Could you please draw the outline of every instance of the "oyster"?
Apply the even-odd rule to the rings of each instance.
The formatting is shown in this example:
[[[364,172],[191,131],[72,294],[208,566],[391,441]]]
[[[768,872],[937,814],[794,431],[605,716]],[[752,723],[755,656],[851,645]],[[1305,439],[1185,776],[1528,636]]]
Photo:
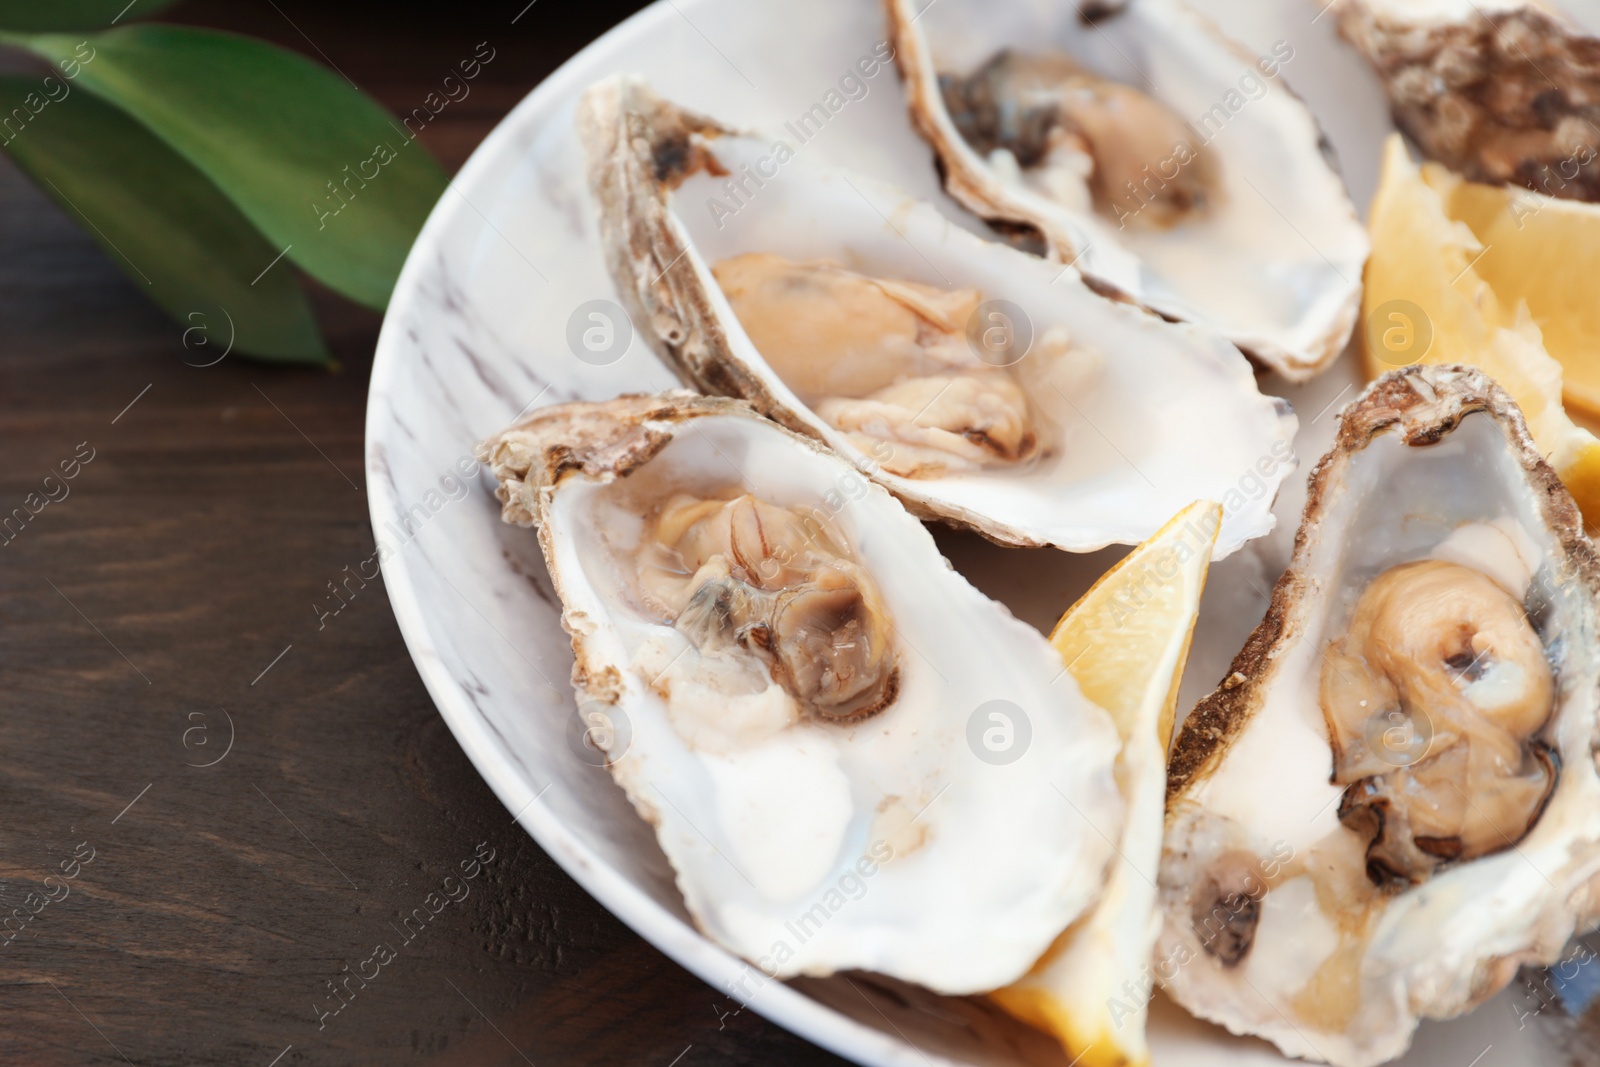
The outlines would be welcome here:
[[[1374,67],[1389,97],[1396,124],[1419,144],[1426,156],[1479,183],[1519,185],[1557,197],[1587,201],[1600,199],[1600,39],[1582,32],[1546,6],[1517,0],[1333,0],[1340,30]]]
[[[1288,1054],[1354,1067],[1380,1063],[1403,1053],[1420,1018],[1445,1018],[1465,1011],[1506,986],[1521,965],[1556,961],[1570,936],[1600,915],[1600,782],[1593,753],[1600,703],[1599,563],[1573,501],[1536,449],[1511,398],[1480,371],[1449,365],[1398,370],[1379,379],[1343,414],[1335,446],[1314,471],[1292,562],[1274,590],[1267,616],[1234,662],[1232,673],[1185,721],[1169,764],[1168,818],[1159,887],[1165,920],[1156,967],[1172,997],[1197,1016],[1270,1039]]]
[[[1217,499],[1225,507],[1218,556],[1271,529],[1275,489],[1292,468],[1293,417],[1284,403],[1260,394],[1247,361],[1222,338],[1097,296],[1075,272],[959,230],[932,207],[863,177],[805,167],[787,143],[740,135],[660,99],[635,79],[603,81],[587,93],[578,115],[612,275],[641,332],[688,383],[708,392],[740,397],[788,427],[819,439],[902,498],[917,515],[966,525],[1001,543],[1082,550],[1142,541],[1195,498]]]
[[[1282,83],[1281,70],[1296,54],[1287,41],[1255,60],[1178,0],[1140,0],[1082,6],[1038,0],[884,0],[913,122],[933,148],[948,192],[967,208],[1057,261],[1073,263],[1095,284],[1173,318],[1205,324],[1290,380],[1305,380],[1326,367],[1344,347],[1356,320],[1367,239],[1310,112]]]
[[[1098,894],[1124,812],[1112,770],[1119,739],[1108,714],[1085,698],[1045,638],[951,571],[924,527],[899,502],[821,446],[760,417],[742,402],[679,393],[548,407],[480,446],[510,523],[535,524],[573,643],[581,717],[637,811],[654,826],[692,917],[706,934],[774,978],[869,969],[952,994],[991,989],[1019,977]]]

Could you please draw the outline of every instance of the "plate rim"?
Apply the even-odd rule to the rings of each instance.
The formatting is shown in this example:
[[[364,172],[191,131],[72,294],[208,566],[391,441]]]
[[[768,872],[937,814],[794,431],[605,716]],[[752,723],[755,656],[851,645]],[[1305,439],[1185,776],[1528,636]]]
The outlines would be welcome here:
[[[719,993],[740,1000],[726,988],[752,966],[718,946],[656,901],[587,845],[537,795],[518,801],[524,775],[508,746],[464,698],[459,683],[448,673],[426,621],[404,551],[379,559],[385,588],[407,651],[435,707],[479,775],[518,824],[580,887],[637,935]],[[455,223],[467,198],[456,186],[469,188],[512,147],[515,138],[566,93],[592,79],[593,69],[625,42],[647,35],[655,24],[708,4],[713,0],[654,0],[573,54],[518,101],[473,150],[429,214],[400,271],[375,346],[369,380],[363,444],[369,515],[375,538],[400,505],[383,470],[377,431],[392,424],[387,387],[400,368],[405,328],[401,325],[447,229]],[[875,1067],[913,1067],[930,1062],[957,1065],[955,1061],[890,1037],[779,981],[766,980],[741,1004],[803,1039],[848,1059]]]

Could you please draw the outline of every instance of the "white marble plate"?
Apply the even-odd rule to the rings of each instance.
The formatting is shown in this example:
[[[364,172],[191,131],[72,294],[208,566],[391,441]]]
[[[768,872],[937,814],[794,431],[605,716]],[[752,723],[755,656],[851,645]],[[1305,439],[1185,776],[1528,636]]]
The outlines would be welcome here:
[[[603,771],[581,758],[569,675],[571,654],[535,539],[528,531],[504,526],[470,447],[533,405],[667,387],[675,382],[637,336],[605,367],[578,360],[567,337],[582,304],[615,298],[603,265],[572,121],[577,97],[589,83],[614,72],[643,72],[665,96],[747,128],[777,131],[821,101],[884,37],[877,0],[663,0],[605,35],[540,85],[479,148],[433,213],[403,270],[379,343],[371,380],[366,449],[372,518],[394,611],[421,675],[455,737],[508,809],[548,853],[620,919],[712,986],[707,1008],[750,1009],[860,1064],[908,1066],[1067,1064],[1054,1043],[998,1015],[980,1000],[949,1000],[863,975],[786,983],[749,980],[754,972],[693,930],[653,836]],[[1204,0],[1199,5],[1258,55],[1282,40],[1295,50],[1281,74],[1314,108],[1337,150],[1356,203],[1369,200],[1388,120],[1378,87],[1311,0]],[[897,183],[980,232],[938,189],[927,148],[909,129],[896,73],[888,68],[864,83],[798,151]],[[1187,708],[1219,678],[1264,609],[1266,592],[1282,569],[1304,491],[1296,474],[1277,502],[1280,530],[1214,568],[1180,706]],[[956,567],[1027,620],[1045,628],[1118,556],[1001,549],[968,535],[940,532],[940,543]],[[1405,1064],[1456,1067],[1559,1062],[1517,1019],[1510,991],[1463,1020],[1424,1026]],[[1227,1063],[1247,1067],[1284,1062],[1269,1046],[1198,1023],[1158,997],[1151,1024],[1155,1058],[1164,1067]],[[1304,471],[1331,439],[1334,412],[1354,391],[1355,371],[1348,356],[1333,371],[1303,389],[1268,387],[1288,397],[1302,416],[1298,449]]]

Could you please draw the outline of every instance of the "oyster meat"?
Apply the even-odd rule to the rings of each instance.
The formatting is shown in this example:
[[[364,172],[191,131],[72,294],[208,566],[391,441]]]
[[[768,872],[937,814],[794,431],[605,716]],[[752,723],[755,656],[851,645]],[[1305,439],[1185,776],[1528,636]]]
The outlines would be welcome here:
[[[1119,738],[1108,714],[1083,696],[1044,637],[972,587],[946,564],[925,528],[897,500],[816,442],[783,429],[738,401],[678,393],[547,407],[481,446],[509,522],[535,526],[572,637],[580,717],[634,806],[654,827],[692,918],[709,937],[752,963],[751,980],[869,969],[950,994],[992,989],[1019,977],[1098,895],[1124,813],[1113,770]]]
[[[1220,687],[1186,719],[1171,756],[1166,836],[1159,882],[1164,924],[1155,967],[1172,998],[1199,1017],[1272,1040],[1287,1054],[1353,1067],[1382,1063],[1404,1052],[1420,1019],[1456,1016],[1498,992],[1524,964],[1550,964],[1572,935],[1600,917],[1600,783],[1594,756],[1600,705],[1599,563],[1570,496],[1539,454],[1511,398],[1476,369],[1446,365],[1396,371],[1379,379],[1342,416],[1335,447],[1315,468],[1291,566],[1275,587],[1267,614]]]
[[[1327,366],[1343,348],[1355,323],[1367,240],[1311,114],[1283,84],[1282,70],[1296,55],[1291,43],[1279,40],[1268,54],[1252,58],[1179,0],[1073,5],[1040,0],[884,0],[913,122],[934,150],[948,193],[1027,247],[1080,268],[1091,283],[1174,318],[1206,325],[1292,380],[1304,380]]]
[[[613,78],[588,91],[578,114],[610,269],[639,330],[686,382],[707,392],[739,397],[789,428],[819,439],[899,496],[916,514],[968,526],[1001,543],[1083,551],[1143,540],[1194,499],[1213,498],[1225,506],[1218,557],[1271,529],[1275,488],[1292,469],[1293,416],[1284,403],[1262,395],[1239,350],[1212,333],[1100,297],[1072,270],[961,231],[931,207],[868,178],[805,166],[787,143],[739,134],[660,99],[637,79]]]

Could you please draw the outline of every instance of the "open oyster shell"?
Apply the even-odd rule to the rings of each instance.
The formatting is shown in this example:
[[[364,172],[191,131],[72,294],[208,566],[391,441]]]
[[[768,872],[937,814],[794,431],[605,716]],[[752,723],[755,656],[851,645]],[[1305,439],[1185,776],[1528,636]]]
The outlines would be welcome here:
[[[1175,319],[1207,325],[1291,380],[1305,380],[1326,367],[1342,351],[1355,322],[1368,241],[1309,109],[1283,85],[1283,68],[1293,62],[1293,43],[1279,41],[1272,54],[1253,58],[1178,0],[1076,5],[1043,0],[884,0],[913,122],[934,150],[948,193],[1002,230],[1037,239],[1050,258],[1074,264],[1095,283]],[[1103,115],[1079,122],[1091,141],[1088,158],[1037,155],[1038,120],[1060,129],[1048,110],[1069,105],[1021,103],[1015,98],[1042,91],[1033,77],[995,76],[1001,55],[1014,60],[1073,64],[1112,95]],[[950,103],[990,97],[1002,123],[1021,126],[993,146],[968,140],[973,123]],[[1155,216],[1188,181],[1197,189],[1182,200],[1200,202],[1176,218]],[[1073,196],[1063,178],[1077,163],[1094,189],[1093,203]]]
[[[1376,381],[1341,418],[1336,445],[1315,469],[1291,565],[1274,590],[1268,611],[1223,682],[1185,721],[1172,753],[1160,894],[1165,919],[1155,967],[1171,997],[1197,1016],[1271,1040],[1288,1054],[1354,1067],[1385,1062],[1404,1051],[1420,1018],[1453,1017],[1505,987],[1522,964],[1550,963],[1600,909],[1600,783],[1594,756],[1600,695],[1600,644],[1596,607],[1600,565],[1573,501],[1537,451],[1513,402],[1487,376],[1465,367],[1439,366],[1393,372]],[[1351,647],[1371,620],[1374,589],[1442,574],[1456,585],[1388,607],[1401,632],[1382,644]],[[1418,659],[1386,676],[1396,689],[1366,705],[1346,698],[1379,660],[1436,639],[1440,661]],[[1501,698],[1524,689],[1545,701],[1520,727],[1499,732]],[[1449,808],[1460,825],[1488,826],[1494,840],[1474,848],[1470,833],[1427,835],[1418,826]],[[1461,597],[1487,606],[1438,619],[1428,613]],[[1535,783],[1518,801],[1509,800],[1517,774]],[[1495,637],[1482,612],[1496,612]],[[1478,649],[1459,660],[1448,649]]]
[[[1334,0],[1340,32],[1367,58],[1384,84],[1397,125],[1419,144],[1425,155],[1472,180],[1495,185],[1521,185],[1559,198],[1600,201],[1600,39],[1582,32],[1549,8],[1522,0]]]
[[[708,936],[752,963],[745,997],[768,978],[868,969],[953,994],[993,989],[1019,977],[1098,894],[1124,814],[1113,771],[1119,738],[1108,714],[1084,697],[1044,637],[953,572],[925,528],[898,501],[822,446],[759,416],[742,402],[677,393],[547,407],[481,445],[508,522],[535,526],[572,637],[580,723],[639,813],[653,825],[693,919]]]
[[[1219,558],[1272,528],[1271,502],[1293,465],[1291,443],[1296,421],[1284,402],[1259,393],[1248,360],[1217,335],[1100,297],[1075,272],[961,230],[929,206],[865,177],[806,166],[789,143],[740,134],[660,99],[637,79],[612,78],[588,91],[578,115],[611,273],[641,333],[686,382],[705,391],[748,399],[760,412],[821,441],[894,492],[918,515],[967,526],[1001,543],[1082,551],[1143,540],[1196,498],[1218,499],[1226,511],[1216,551]],[[758,292],[795,295],[798,311],[783,322],[792,341],[819,349],[799,365],[805,375],[854,342],[848,317],[833,347],[814,341],[845,301],[827,298],[829,285],[900,308],[919,336],[904,343],[937,348],[957,379],[1006,389],[1029,424],[1014,462],[906,472],[900,462],[923,446],[911,431],[934,419],[960,390],[929,387],[926,402],[901,402],[898,428],[877,439],[833,412],[854,404],[890,408],[869,396],[809,394],[794,372],[777,373],[778,352],[751,339],[757,326],[734,310],[731,276],[742,265],[773,263],[790,272]],[[943,435],[957,447],[993,437],[993,425],[976,422]],[[837,356],[838,373],[871,371],[874,355]],[[991,329],[1012,339],[1016,349],[997,358],[985,347]],[[897,380],[885,392],[943,380],[932,376]]]

